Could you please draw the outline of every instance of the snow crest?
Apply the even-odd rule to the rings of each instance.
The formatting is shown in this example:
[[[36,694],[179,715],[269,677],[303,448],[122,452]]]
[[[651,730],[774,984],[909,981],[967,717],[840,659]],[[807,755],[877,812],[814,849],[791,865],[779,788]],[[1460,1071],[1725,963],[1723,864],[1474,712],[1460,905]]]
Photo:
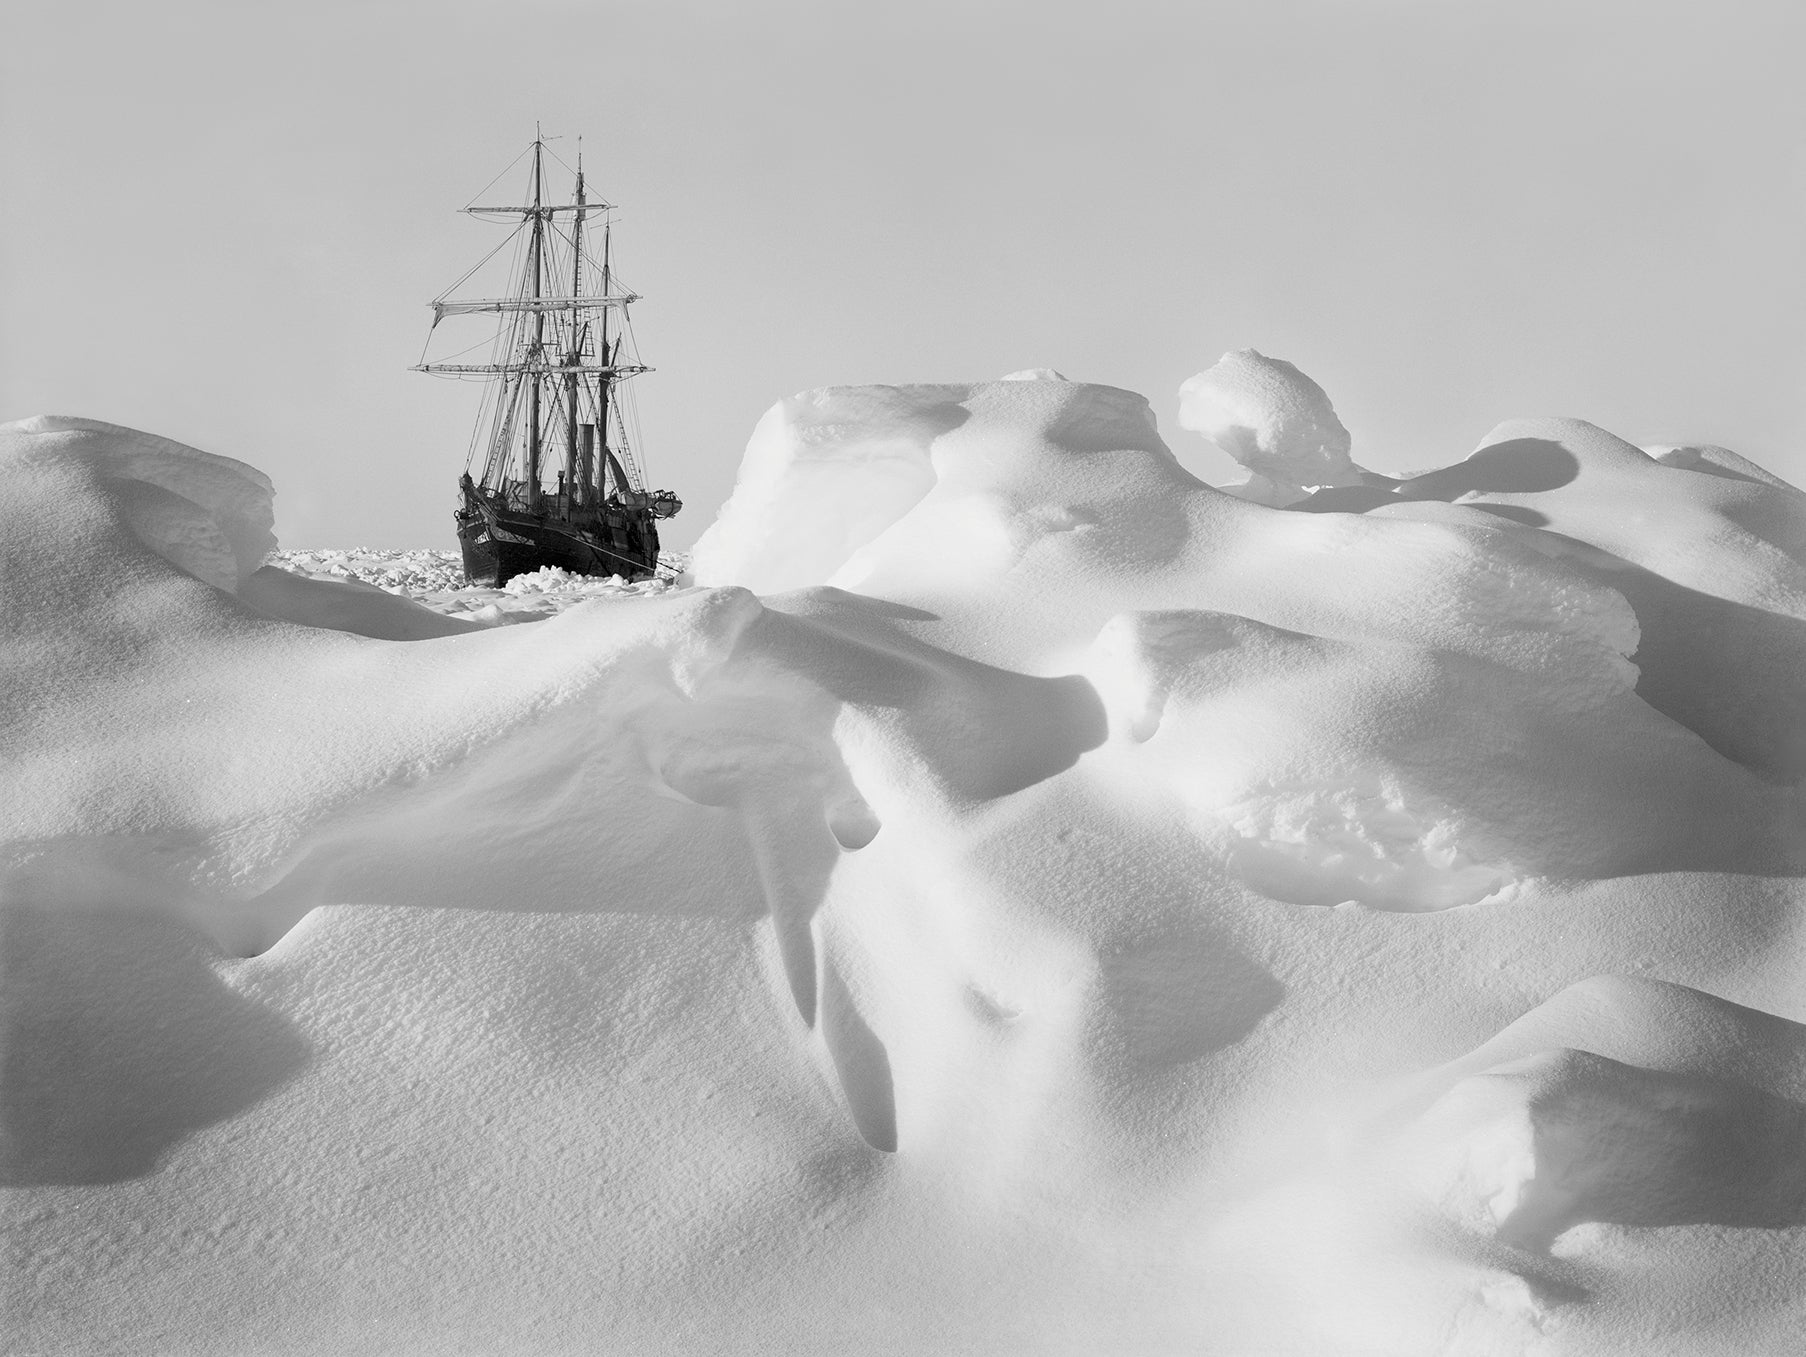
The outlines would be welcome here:
[[[1243,493],[1264,503],[1280,505],[1294,502],[1313,488],[1360,484],[1360,471],[1349,458],[1351,439],[1323,389],[1291,363],[1247,349],[1226,353],[1215,365],[1189,379],[1180,389],[1179,424],[1209,439],[1248,469],[1253,479]]]
[[[236,590],[275,547],[272,506],[274,489],[267,476],[246,464],[193,449],[169,439],[94,420],[60,416],[39,416],[0,426],[0,461],[9,476],[59,475],[97,483],[122,521],[141,544],[188,573],[228,593]]]

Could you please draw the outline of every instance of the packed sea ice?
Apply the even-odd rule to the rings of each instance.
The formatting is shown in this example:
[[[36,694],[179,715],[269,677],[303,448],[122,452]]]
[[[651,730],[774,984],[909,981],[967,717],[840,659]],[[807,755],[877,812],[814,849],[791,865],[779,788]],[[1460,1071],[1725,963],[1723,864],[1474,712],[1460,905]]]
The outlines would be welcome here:
[[[1795,1352],[1806,1318],[1806,1009],[1800,922],[1806,850],[1806,498],[1721,447],[1640,449],[1577,419],[1513,420],[1443,469],[1396,478],[1361,469],[1326,394],[1292,365],[1245,350],[1185,384],[1181,419],[1249,467],[1250,483],[1220,491],[1185,471],[1141,396],[1033,369],[996,383],[819,389],[778,403],[754,431],[735,491],[688,561],[638,585],[541,575],[500,591],[463,591],[442,553],[273,552],[270,482],[246,464],[91,420],[40,417],[0,429],[5,645],[0,648],[0,1015],[1,1349],[31,1353],[675,1353],[1739,1354]]]
[[[642,580],[574,575],[558,566],[547,566],[512,577],[500,589],[467,585],[460,556],[456,551],[353,548],[334,550],[274,550],[265,561],[282,572],[261,572],[257,586],[294,592],[309,622],[385,639],[417,639],[409,632],[421,626],[436,626],[435,635],[464,630],[421,619],[417,609],[397,609],[371,596],[372,591],[402,597],[444,617],[485,626],[540,620],[591,598],[648,596],[666,592],[682,580],[688,564],[688,553],[662,553],[656,575]],[[297,586],[290,577],[302,576],[310,583]],[[321,612],[330,605],[335,615],[328,619]]]

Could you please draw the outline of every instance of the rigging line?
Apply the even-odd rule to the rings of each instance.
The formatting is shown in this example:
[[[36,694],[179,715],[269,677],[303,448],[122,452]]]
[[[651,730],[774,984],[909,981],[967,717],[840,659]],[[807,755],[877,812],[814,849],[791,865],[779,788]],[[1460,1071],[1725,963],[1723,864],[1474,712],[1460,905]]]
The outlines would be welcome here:
[[[503,391],[494,384],[485,382],[485,388],[470,436],[465,466],[467,474],[476,463],[480,448],[484,444],[486,432],[493,438],[493,424],[499,419]],[[484,474],[487,478],[487,458],[486,457]]]
[[[640,415],[637,404],[637,397],[633,397],[630,392],[630,399],[628,403],[627,414],[632,426],[634,444],[638,447],[643,447],[643,436]]]
[[[635,446],[642,446],[643,436],[641,422],[636,400],[629,403],[627,416],[632,426],[633,441]],[[645,468],[639,468],[643,478],[646,474]]]
[[[620,434],[622,446],[619,450],[620,460],[624,462],[628,476],[630,487],[643,493],[649,490],[645,478],[632,453],[623,416],[617,406],[616,413],[616,423]]]
[[[511,240],[516,240],[520,234],[520,228],[516,228],[493,249],[473,266],[459,279],[441,293],[433,300],[438,301],[444,300],[449,293],[459,286],[486,263]],[[431,348],[437,328],[438,322],[436,318],[434,323],[429,328],[420,356],[420,362],[424,363]],[[459,356],[481,346],[483,340],[478,342],[448,357]],[[512,274],[512,263],[509,270]]]
[[[434,298],[434,302],[445,300],[453,290],[460,286],[519,235],[526,225],[526,218],[523,222],[456,280]]]
[[[577,171],[560,157],[548,144],[545,148],[547,154],[574,177]],[[542,141],[548,140],[542,137]],[[552,140],[562,139],[561,137]]]
[[[532,145],[524,149],[499,173],[475,195],[468,199],[464,206],[468,207],[475,202],[501,179],[514,169],[517,164],[532,150]]]
[[[626,308],[622,308],[624,327],[626,332],[629,354],[637,365],[640,360],[640,353],[637,343],[637,335],[634,330],[630,316],[627,312]]]
[[[479,405],[478,416],[469,439],[465,467],[467,474],[474,462],[481,432],[488,422],[484,417],[487,412],[489,397],[487,391]]]
[[[597,235],[602,234],[612,226],[612,211],[606,211],[599,215],[603,217],[602,225],[603,230],[599,231],[592,227],[589,237],[593,240]],[[583,253],[585,260],[593,270],[600,272],[600,265],[586,243]],[[611,266],[611,276],[614,271]]]
[[[427,360],[428,354],[431,349],[439,324],[437,316],[429,329],[419,356],[419,363],[424,364]],[[439,361],[444,361],[467,354],[480,347],[485,341],[480,340],[462,349],[448,355],[443,355]],[[455,283],[438,297],[435,301],[443,300],[450,291],[458,286],[464,280],[460,278],[459,283]],[[487,256],[463,276],[467,278],[491,256]]]
[[[623,387],[623,393],[625,400],[619,404],[625,404],[627,417],[631,422],[631,443],[635,446],[642,445],[643,435],[637,404],[637,397],[631,387]],[[624,326],[631,355],[637,364],[639,356],[637,346],[637,338],[633,331],[630,316]],[[625,439],[629,431],[623,427],[623,435]]]
[[[593,549],[617,560],[625,562],[636,572],[643,568],[642,564],[634,559],[602,546],[598,543],[593,542],[589,544]]]
[[[612,230],[612,226],[618,222],[615,211],[611,209],[607,214],[603,225],[605,230]],[[600,271],[600,265],[586,248],[585,256],[595,270]],[[618,269],[611,263],[608,271],[611,280],[619,281]],[[623,284],[623,289],[632,290]],[[592,232],[592,234],[602,234],[602,232]]]
[[[489,339],[481,339],[459,350],[442,355],[439,361],[446,362],[462,357],[493,342]]]
[[[493,340],[495,361],[500,363],[520,345],[520,331],[525,319],[526,312],[516,313],[507,323],[498,326]],[[507,270],[507,286],[511,293],[524,288],[524,282],[516,283],[516,275],[524,275],[525,266],[524,257],[527,247],[526,236],[518,229],[512,236],[516,243],[516,248]]]

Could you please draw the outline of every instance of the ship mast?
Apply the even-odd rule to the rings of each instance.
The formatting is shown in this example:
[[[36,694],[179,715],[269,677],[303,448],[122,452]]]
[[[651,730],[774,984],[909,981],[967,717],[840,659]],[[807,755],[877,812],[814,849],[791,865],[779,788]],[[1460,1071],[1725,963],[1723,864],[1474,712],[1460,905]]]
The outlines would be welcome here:
[[[598,379],[598,414],[597,435],[600,446],[600,454],[597,460],[597,478],[599,490],[606,482],[606,468],[614,461],[608,447],[610,404],[613,377],[614,355],[610,348],[609,325],[609,314],[605,309],[600,316],[600,345],[598,357],[606,372]],[[611,284],[610,270],[611,219],[606,215],[603,222],[602,295],[609,295]]]
[[[534,306],[534,338],[527,377],[530,382],[527,472],[526,483],[529,510],[537,510],[540,492],[541,426],[541,380],[538,368],[543,365],[544,311]],[[545,218],[542,211],[543,142],[536,133],[534,149],[532,200],[532,230],[530,252],[531,297],[536,303],[542,297],[542,272],[543,238]]]
[[[568,370],[565,379],[567,412],[566,435],[565,513],[575,503],[587,503],[589,497],[586,484],[580,488],[578,452],[579,411],[578,407],[579,375],[575,369],[581,365],[583,334],[579,313],[574,309],[569,315],[570,345],[565,363]],[[572,234],[572,262],[570,295],[575,299],[581,296],[581,269],[585,195],[580,142],[575,187],[575,213]]]

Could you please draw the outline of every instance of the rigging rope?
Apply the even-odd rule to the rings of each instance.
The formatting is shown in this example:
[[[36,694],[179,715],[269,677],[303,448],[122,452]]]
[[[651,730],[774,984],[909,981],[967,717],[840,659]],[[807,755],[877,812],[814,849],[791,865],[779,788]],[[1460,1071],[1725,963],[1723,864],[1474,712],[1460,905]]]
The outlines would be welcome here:
[[[496,176],[465,203],[466,209],[473,204],[484,194],[512,170],[533,149],[531,144],[522,151]]]
[[[463,274],[434,298],[435,302],[444,301],[454,289],[460,286],[521,233],[526,224],[526,218],[522,223]]]
[[[569,173],[575,179],[576,171],[567,163],[547,144],[544,151]],[[542,136],[540,139],[542,143],[563,138],[546,138]]]

